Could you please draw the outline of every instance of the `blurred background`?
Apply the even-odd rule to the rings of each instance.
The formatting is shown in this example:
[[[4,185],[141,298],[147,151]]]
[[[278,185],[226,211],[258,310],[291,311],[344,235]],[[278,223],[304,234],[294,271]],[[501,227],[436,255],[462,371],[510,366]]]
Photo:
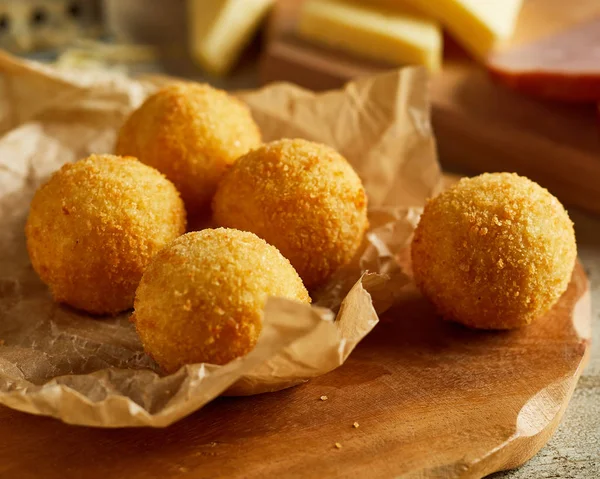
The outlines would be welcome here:
[[[226,74],[209,74],[202,64],[195,62],[192,57],[192,10],[201,18],[218,15],[213,10],[217,3],[227,3],[210,0],[202,0],[195,2],[184,0],[0,0],[0,48],[13,54],[53,64],[61,68],[112,69],[134,74],[159,73],[208,81],[218,86],[230,88],[254,86],[258,84],[256,69],[252,67],[258,58],[259,50],[256,36],[267,12],[266,7],[236,47],[235,60]],[[243,16],[247,0],[234,2],[234,8]],[[263,2],[268,7],[274,2]]]
[[[423,64],[435,74],[444,66],[464,60],[490,67],[499,79],[530,94],[562,100],[600,102],[600,85],[596,83],[581,93],[534,85],[526,85],[514,75],[528,70],[537,54],[536,68],[544,74],[545,62],[556,68],[586,74],[585,60],[600,63],[600,0],[398,0],[0,0],[0,49],[64,67],[116,69],[134,73],[159,72],[175,76],[206,80],[228,87],[253,86],[275,80],[289,80],[314,89],[336,87],[354,77],[409,64]],[[554,42],[552,55],[542,49],[522,53],[523,45],[535,44],[575,28],[579,33],[585,25],[593,32],[584,38],[560,39]],[[520,47],[519,54],[509,57],[496,53]]]
[[[52,64],[58,68],[119,71],[134,75],[168,76],[203,81],[230,90],[254,88],[275,81],[289,81],[314,90],[336,89],[348,81],[407,65],[421,65],[431,71],[432,118],[442,164],[447,169],[470,173],[485,171],[513,171],[529,176],[548,188],[565,202],[600,214],[600,0],[380,0],[0,0],[0,50]]]

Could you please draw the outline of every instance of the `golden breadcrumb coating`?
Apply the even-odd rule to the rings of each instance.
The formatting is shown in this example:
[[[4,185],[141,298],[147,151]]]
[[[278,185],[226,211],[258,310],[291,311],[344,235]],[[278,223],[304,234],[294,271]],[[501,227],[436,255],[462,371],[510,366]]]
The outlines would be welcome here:
[[[116,148],[117,154],[134,156],[165,174],[173,182],[180,192],[190,215],[208,207],[219,181],[226,170],[236,159],[261,143],[261,134],[246,105],[227,93],[204,84],[178,83],[164,88],[148,98],[141,107],[132,113],[121,129]]]
[[[308,289],[321,284],[336,270],[350,261],[359,247],[368,224],[367,215],[367,199],[361,180],[346,160],[331,147],[302,140],[283,139],[263,146],[250,152],[239,160],[225,176],[218,189],[213,202],[214,219],[218,224],[253,232],[278,248],[297,270]]]
[[[413,239],[412,258],[415,280],[422,292],[430,298],[444,317],[472,327],[487,329],[508,329],[524,326],[550,309],[565,291],[569,283],[576,258],[576,245],[573,224],[560,202],[545,189],[528,179],[514,174],[500,173],[483,175],[470,179],[462,179],[458,184],[427,203]]]
[[[308,293],[296,271],[277,249],[251,233],[230,229],[218,228],[189,233],[177,239],[157,255],[146,270],[136,294],[134,320],[145,350],[157,361],[166,372],[173,373],[185,364],[205,362],[216,364],[224,364],[251,351],[261,333],[263,309],[269,296],[282,297],[306,303],[311,302]]]
[[[132,307],[135,292],[144,269],[154,255],[169,242],[185,232],[186,218],[184,206],[175,187],[162,174],[132,158],[124,158],[108,155],[99,156],[93,155],[86,159],[65,165],[40,187],[34,196],[26,226],[27,245],[32,265],[40,277],[50,288],[55,300],[94,314],[115,314]]]

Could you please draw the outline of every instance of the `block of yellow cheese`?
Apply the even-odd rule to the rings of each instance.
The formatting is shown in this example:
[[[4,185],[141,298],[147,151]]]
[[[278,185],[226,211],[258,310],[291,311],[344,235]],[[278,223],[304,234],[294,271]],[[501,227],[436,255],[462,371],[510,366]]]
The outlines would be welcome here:
[[[440,27],[437,22],[409,8],[382,9],[358,3],[336,0],[309,0],[302,6],[298,24],[298,34],[308,40],[316,43],[320,43],[365,57],[397,65],[416,64],[424,65],[434,71],[440,69],[443,43]]]
[[[190,40],[190,49],[194,58],[203,68],[211,73],[219,75],[225,74],[233,67],[239,56],[256,31],[261,21],[267,13],[275,0],[188,0],[188,5]]]
[[[483,60],[494,47],[511,36],[515,28],[518,16],[524,0],[398,0],[399,3],[406,3],[439,20],[454,38],[458,42],[476,58]],[[384,1],[389,4],[390,0],[367,0],[376,3]]]

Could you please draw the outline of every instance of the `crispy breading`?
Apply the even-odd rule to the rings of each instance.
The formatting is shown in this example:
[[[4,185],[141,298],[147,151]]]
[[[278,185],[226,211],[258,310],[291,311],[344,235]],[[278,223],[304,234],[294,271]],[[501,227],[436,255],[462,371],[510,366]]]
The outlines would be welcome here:
[[[237,158],[261,144],[261,134],[247,106],[233,96],[204,84],[178,83],[166,87],[151,96],[136,110],[132,113],[120,130],[116,148],[117,154],[134,156],[165,174],[180,191],[189,213],[195,215],[208,207],[219,181],[226,170]]]
[[[125,158],[109,155],[93,155],[83,160],[65,165],[51,177],[49,181],[38,189],[33,199],[26,226],[27,246],[32,265],[40,277],[50,288],[55,300],[94,314],[115,314],[132,307],[134,295],[144,269],[152,257],[169,242],[185,232],[186,216],[183,202],[173,184],[157,171],[130,157]]]
[[[427,203],[412,242],[412,258],[415,280],[422,292],[429,297],[443,316],[471,327],[490,329],[509,329],[526,325],[549,310],[566,290],[570,280],[577,254],[573,224],[560,202],[545,189],[528,179],[515,174],[500,173],[481,175],[471,179],[463,179],[456,185]]]
[[[368,225],[367,214],[367,198],[361,180],[344,157],[330,147],[304,140],[293,140],[285,139],[267,144],[250,152],[238,160],[221,182],[213,202],[214,218],[218,224],[253,232],[278,248],[296,269],[308,288],[316,287],[325,281],[338,269],[350,261],[360,245]]]
[[[94,155],[86,159],[65,165],[38,189],[33,199],[26,227],[27,245],[32,265],[40,277],[50,288],[55,300],[95,314],[114,314],[132,307],[135,292],[144,269],[152,257],[169,242],[185,232],[186,218],[184,206],[175,187],[162,174],[132,158],[124,158],[108,155],[98,156]]]
[[[224,364],[249,352],[255,345],[262,328],[263,309],[269,296],[282,297],[306,303],[311,302],[308,293],[296,271],[277,249],[251,233],[230,229],[218,228],[189,233],[177,239],[155,257],[144,274],[136,294],[134,321],[145,350],[170,374],[185,364],[202,362]]]

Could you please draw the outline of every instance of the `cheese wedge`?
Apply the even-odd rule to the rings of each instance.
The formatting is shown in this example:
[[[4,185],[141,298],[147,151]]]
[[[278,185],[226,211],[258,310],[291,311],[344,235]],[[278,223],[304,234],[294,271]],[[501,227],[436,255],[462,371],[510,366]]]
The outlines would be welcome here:
[[[443,43],[440,27],[437,22],[426,17],[410,8],[383,9],[337,0],[309,0],[302,6],[298,26],[298,34],[308,40],[336,48],[361,56],[397,65],[416,64],[424,65],[434,71],[440,69]]]
[[[195,60],[208,72],[218,75],[224,75],[234,66],[244,48],[249,42],[275,0],[188,0],[188,6],[190,33],[190,50]]]
[[[496,45],[510,37],[514,31],[519,13],[524,0],[401,0],[404,2],[439,20],[455,39],[459,43],[474,56],[482,61]],[[383,1],[381,0],[368,0],[372,1]]]

